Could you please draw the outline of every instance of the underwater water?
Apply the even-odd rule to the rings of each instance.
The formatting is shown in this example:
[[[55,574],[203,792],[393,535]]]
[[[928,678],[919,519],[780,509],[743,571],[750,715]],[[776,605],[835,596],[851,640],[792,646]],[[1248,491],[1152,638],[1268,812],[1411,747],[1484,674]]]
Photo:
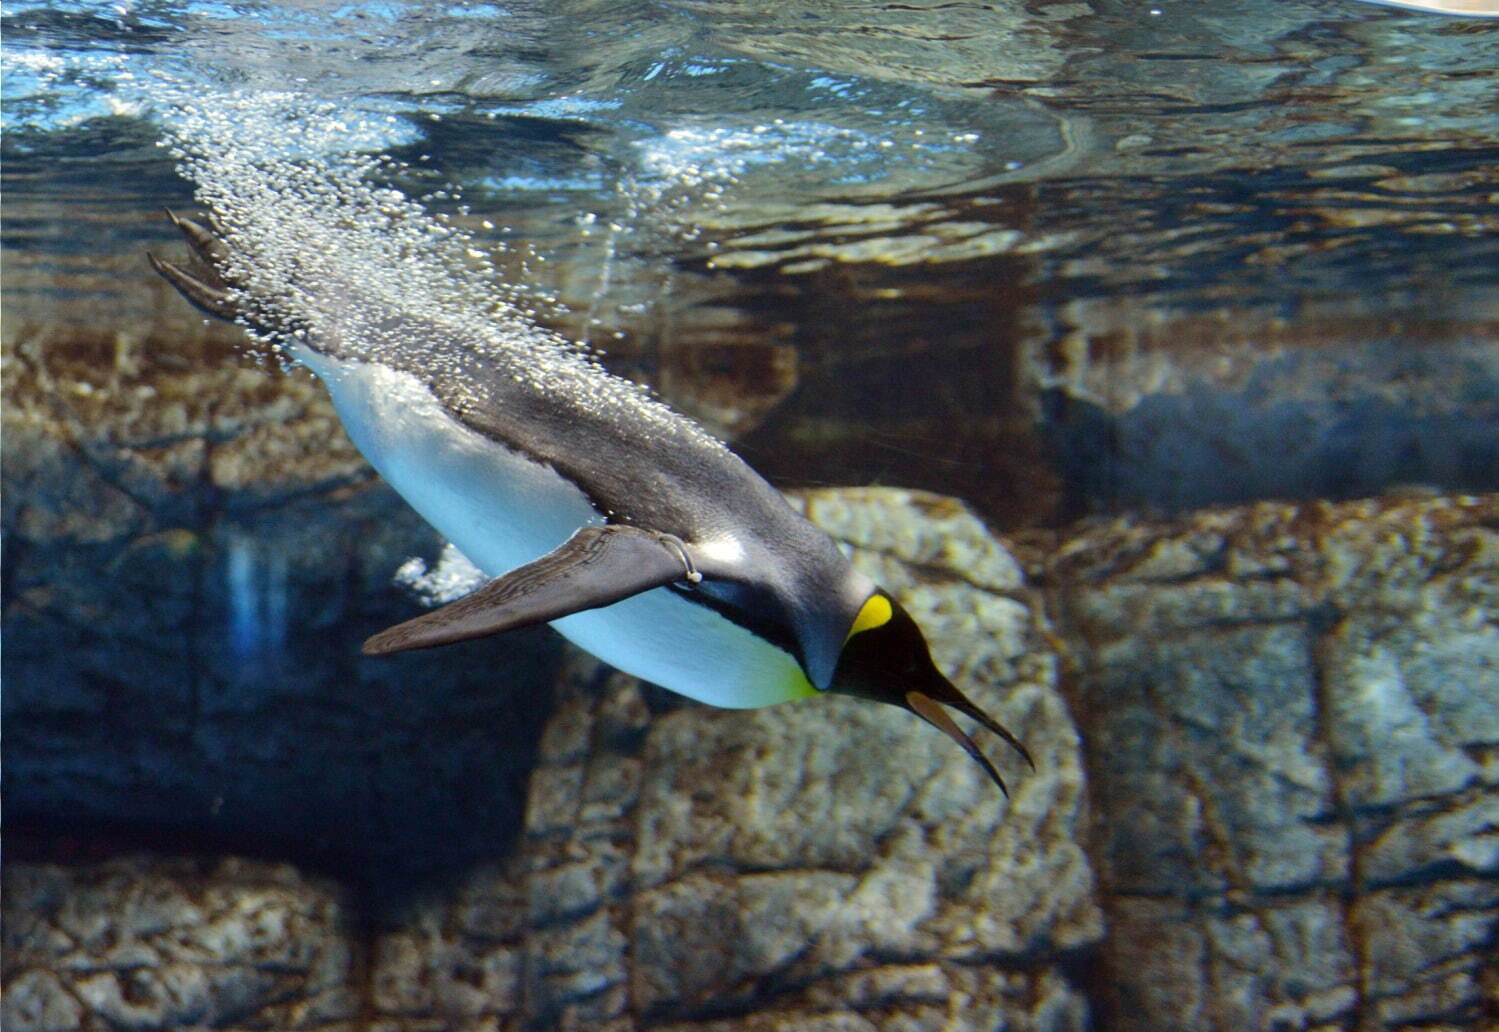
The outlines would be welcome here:
[[[3,243],[6,820],[12,843],[5,944],[6,1027],[562,1028],[1475,1028],[1494,1017],[1499,740],[1499,543],[1499,19],[1430,15],[1352,0],[901,2],[269,2],[12,0],[3,11]],[[353,451],[317,382],[235,327],[208,323],[151,271],[144,256],[187,253],[162,209],[215,214],[270,320],[359,295],[566,363],[586,352],[700,422],[786,490],[918,615],[940,664],[1023,734],[1038,769],[1006,768],[1007,802],[938,734],[851,706],[823,724],[805,705],[716,715],[570,654],[545,630],[382,662],[357,656],[363,637],[414,612],[410,589],[444,546]]]
[[[392,163],[376,176],[458,227],[554,325],[726,434],[779,483],[887,482],[963,495],[1011,527],[1142,505],[1170,509],[1260,497],[1358,497],[1397,483],[1468,489],[1494,486],[1493,364],[1482,338],[1494,319],[1492,22],[1396,14],[1352,2],[959,6],[863,9],[861,5],[416,5],[12,4],[7,10],[5,303],[11,319],[137,326],[154,315],[139,253],[170,239],[158,209],[195,203],[163,135],[175,126],[215,153],[245,159],[298,110],[335,112],[342,124],[302,143],[311,162],[380,155]],[[185,129],[186,108],[220,123]]]

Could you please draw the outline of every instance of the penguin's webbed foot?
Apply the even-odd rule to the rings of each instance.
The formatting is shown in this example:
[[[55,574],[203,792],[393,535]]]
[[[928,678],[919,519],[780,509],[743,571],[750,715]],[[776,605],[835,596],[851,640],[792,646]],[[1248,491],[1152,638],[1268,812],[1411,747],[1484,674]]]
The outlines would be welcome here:
[[[176,288],[189,302],[208,314],[229,321],[242,321],[245,315],[244,307],[240,299],[240,288],[225,272],[229,251],[223,240],[214,230],[197,222],[180,217],[168,208],[167,214],[186,240],[194,259],[190,267],[160,259],[148,252],[147,257],[153,269]]]

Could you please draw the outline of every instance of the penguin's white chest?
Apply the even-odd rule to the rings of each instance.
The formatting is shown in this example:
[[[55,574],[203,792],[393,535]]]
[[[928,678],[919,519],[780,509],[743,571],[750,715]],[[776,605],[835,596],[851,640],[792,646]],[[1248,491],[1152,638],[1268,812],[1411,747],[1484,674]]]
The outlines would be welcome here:
[[[604,522],[583,492],[551,468],[456,422],[417,377],[379,365],[331,359],[304,349],[296,356],[325,382],[348,435],[373,466],[425,519],[488,576],[495,577],[550,552],[582,526]],[[700,701],[731,708],[762,706],[815,693],[793,656],[709,609],[661,587],[604,608],[578,613],[554,622],[553,626],[576,644],[621,670]]]

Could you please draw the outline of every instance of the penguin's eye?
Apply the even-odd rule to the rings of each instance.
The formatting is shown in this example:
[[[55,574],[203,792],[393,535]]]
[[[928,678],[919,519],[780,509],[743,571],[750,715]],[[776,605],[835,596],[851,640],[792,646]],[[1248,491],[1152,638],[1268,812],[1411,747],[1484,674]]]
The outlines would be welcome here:
[[[883,593],[877,592],[864,603],[845,639],[844,645],[859,633],[883,626],[893,618],[893,608],[891,602]]]

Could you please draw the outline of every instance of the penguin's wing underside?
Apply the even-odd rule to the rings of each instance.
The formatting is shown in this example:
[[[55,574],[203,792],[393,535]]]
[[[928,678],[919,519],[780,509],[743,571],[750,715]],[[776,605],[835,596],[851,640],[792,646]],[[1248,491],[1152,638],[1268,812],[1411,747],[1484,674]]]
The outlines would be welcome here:
[[[607,606],[642,592],[677,581],[696,583],[701,580],[683,543],[674,536],[621,525],[585,526],[551,553],[500,576],[464,598],[374,635],[363,644],[364,654],[381,655],[454,643],[548,622],[581,611]]]

